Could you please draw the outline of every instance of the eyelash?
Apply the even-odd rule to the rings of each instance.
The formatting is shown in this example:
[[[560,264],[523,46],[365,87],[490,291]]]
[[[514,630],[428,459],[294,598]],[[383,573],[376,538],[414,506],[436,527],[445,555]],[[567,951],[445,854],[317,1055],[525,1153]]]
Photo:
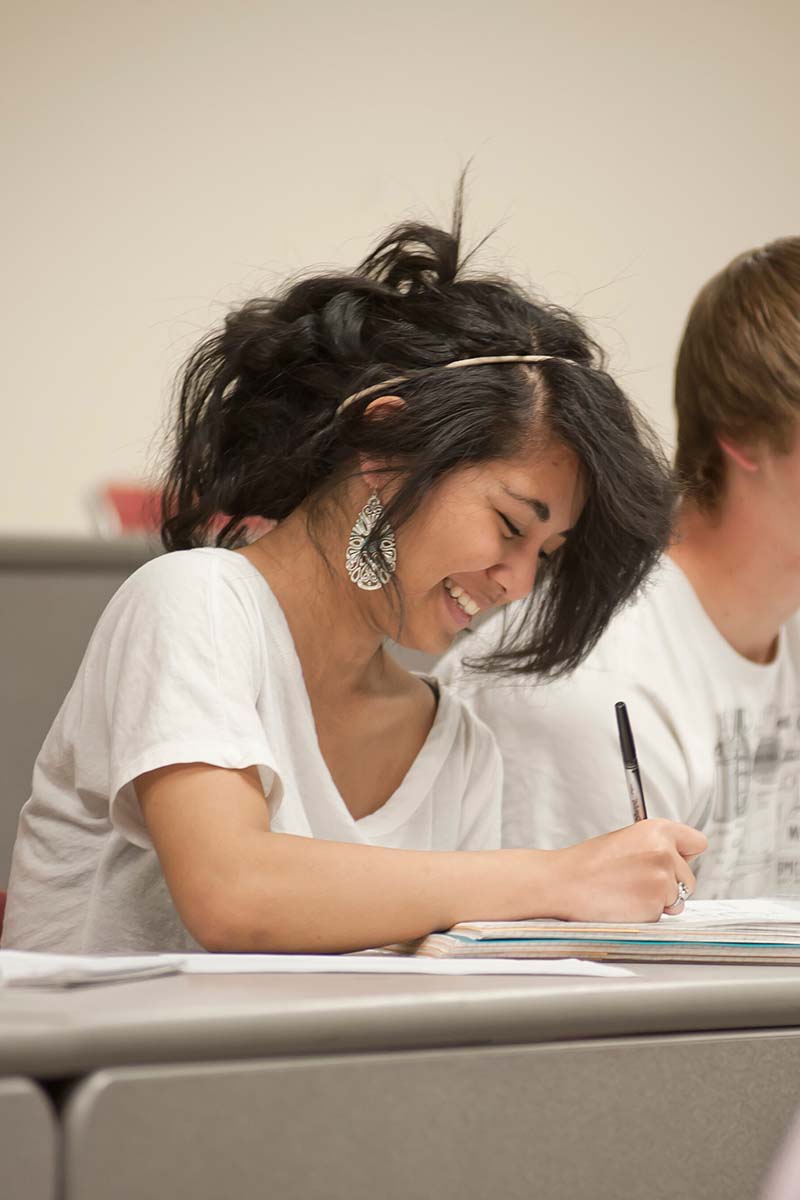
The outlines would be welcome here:
[[[513,537],[523,537],[522,531],[515,526],[509,519],[509,518],[502,513],[498,513]]]
[[[498,514],[510,532],[511,536],[515,538],[524,536],[524,534],[511,522],[509,518],[502,513],[498,512]],[[549,554],[541,548],[538,554],[538,558],[543,561],[547,561],[551,558],[551,554]]]

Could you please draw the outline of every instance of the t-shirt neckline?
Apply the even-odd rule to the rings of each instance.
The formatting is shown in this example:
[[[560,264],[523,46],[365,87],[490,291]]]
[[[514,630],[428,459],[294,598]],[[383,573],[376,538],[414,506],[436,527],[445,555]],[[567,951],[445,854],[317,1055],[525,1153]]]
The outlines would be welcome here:
[[[347,806],[331,774],[321,749],[311,703],[293,636],[280,602],[263,574],[246,556],[224,547],[204,547],[228,555],[244,565],[244,573],[261,585],[268,606],[274,615],[273,639],[283,658],[287,678],[291,679],[303,707],[303,711],[314,738],[314,748],[322,770],[341,812],[352,825],[371,840],[387,834],[404,823],[430,792],[436,777],[447,759],[458,725],[458,705],[446,689],[439,687],[439,696],[433,722],[424,742],[398,787],[378,809],[360,818],[355,818]]]

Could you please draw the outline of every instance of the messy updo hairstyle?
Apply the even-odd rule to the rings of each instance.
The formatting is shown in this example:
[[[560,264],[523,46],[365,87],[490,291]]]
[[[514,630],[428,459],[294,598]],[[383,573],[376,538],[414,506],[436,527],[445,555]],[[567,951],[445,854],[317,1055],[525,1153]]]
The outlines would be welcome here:
[[[176,426],[165,481],[162,538],[167,551],[213,543],[230,548],[242,543],[245,517],[281,520],[304,504],[312,538],[317,518],[342,481],[359,473],[359,459],[390,464],[397,487],[365,549],[377,556],[385,522],[397,530],[452,471],[508,457],[551,436],[573,450],[581,463],[586,503],[563,547],[539,567],[535,592],[507,640],[480,665],[506,673],[562,674],[574,668],[593,646],[616,610],[638,590],[669,536],[673,498],[671,478],[656,441],[605,368],[602,353],[573,314],[540,300],[509,279],[474,274],[461,254],[461,191],[450,231],[412,222],[395,227],[352,273],[315,274],[291,283],[274,296],[252,299],[228,315],[221,330],[208,336],[190,356],[179,381]],[[376,391],[337,412],[346,396],[399,376],[405,381],[390,388],[405,403],[366,410]],[[558,357],[536,364],[494,364],[442,371],[453,360],[503,354],[546,354]]]

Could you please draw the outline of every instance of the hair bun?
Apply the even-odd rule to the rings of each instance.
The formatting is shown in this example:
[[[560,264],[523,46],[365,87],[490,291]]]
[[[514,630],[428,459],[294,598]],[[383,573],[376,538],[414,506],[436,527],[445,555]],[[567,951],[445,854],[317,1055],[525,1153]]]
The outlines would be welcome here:
[[[457,211],[452,233],[425,224],[411,223],[397,227],[367,256],[358,269],[359,273],[384,285],[401,294],[415,294],[448,286],[456,280],[460,265],[461,217]]]

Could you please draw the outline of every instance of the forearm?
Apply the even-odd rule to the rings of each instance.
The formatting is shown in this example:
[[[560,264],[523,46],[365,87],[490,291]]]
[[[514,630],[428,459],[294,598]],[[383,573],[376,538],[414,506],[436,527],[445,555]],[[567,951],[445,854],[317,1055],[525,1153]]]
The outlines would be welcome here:
[[[465,920],[513,920],[546,916],[572,920],[629,921],[655,920],[675,903],[678,880],[691,891],[694,882],[686,861],[706,849],[706,839],[694,829],[660,820],[642,821],[572,847],[551,850],[509,849],[493,851],[412,851],[336,842],[271,832],[264,827],[264,796],[255,772],[235,772],[192,764],[164,768],[136,781],[144,816],[177,910],[190,933],[209,951],[338,952],[414,939]],[[230,820],[231,801],[238,802],[237,821]]]
[[[204,943],[213,950],[318,953],[353,950],[413,939],[464,920],[516,919],[546,914],[549,851],[521,850],[452,852],[399,850],[325,841],[267,832],[253,838],[237,868],[236,880],[225,897],[209,897],[216,914],[209,918]]]

